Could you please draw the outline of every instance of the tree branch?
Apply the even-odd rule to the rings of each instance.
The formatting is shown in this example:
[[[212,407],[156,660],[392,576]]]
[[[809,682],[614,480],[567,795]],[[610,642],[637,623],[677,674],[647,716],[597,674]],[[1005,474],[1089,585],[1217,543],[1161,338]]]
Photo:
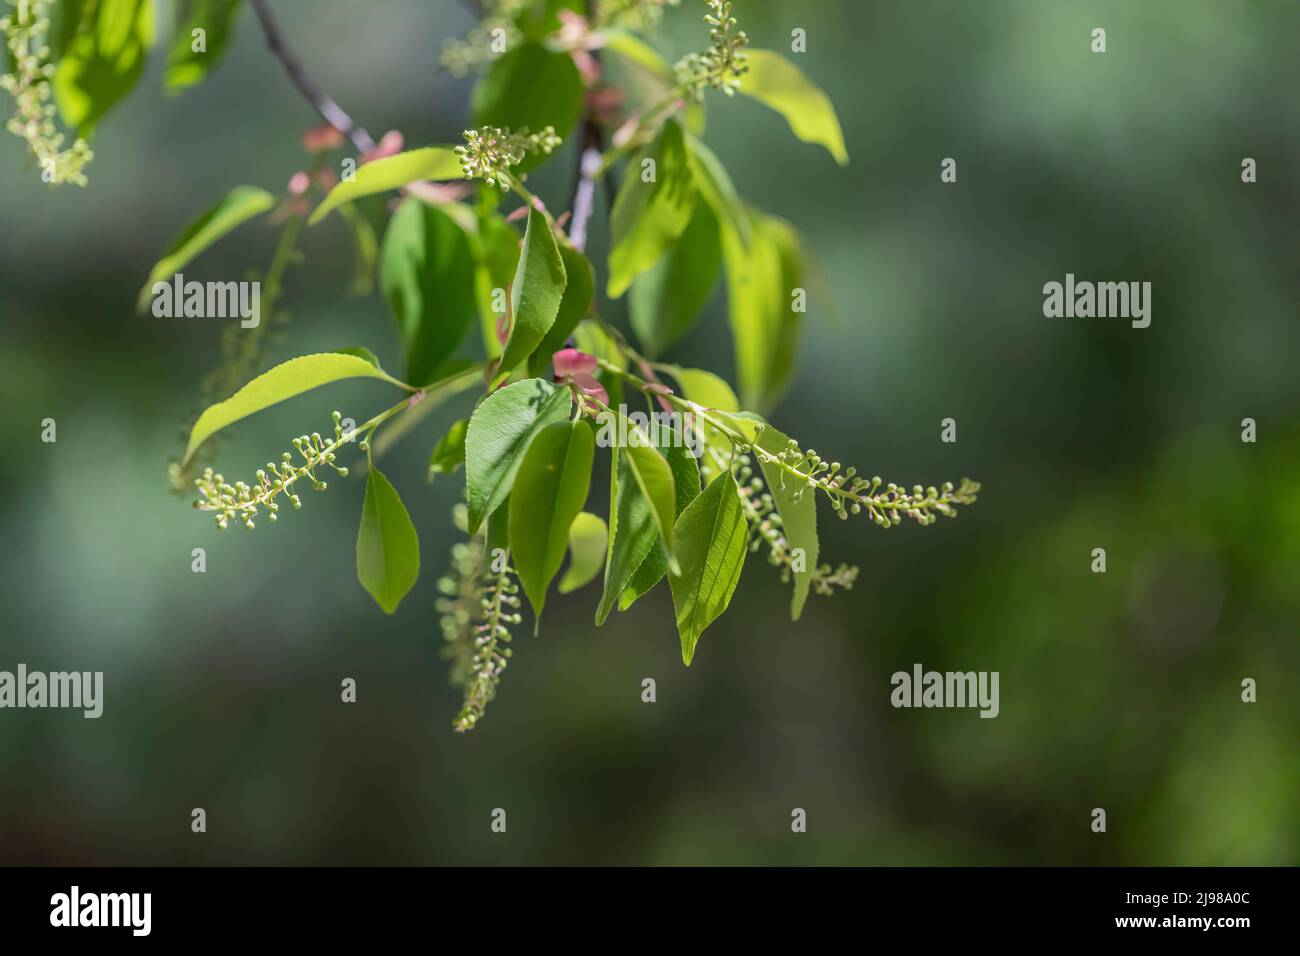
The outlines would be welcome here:
[[[307,77],[300,63],[287,46],[266,0],[250,0],[263,30],[269,48],[283,66],[293,84],[329,124],[351,140],[358,151],[364,153],[374,150],[376,144],[366,130],[355,124],[349,115]]]

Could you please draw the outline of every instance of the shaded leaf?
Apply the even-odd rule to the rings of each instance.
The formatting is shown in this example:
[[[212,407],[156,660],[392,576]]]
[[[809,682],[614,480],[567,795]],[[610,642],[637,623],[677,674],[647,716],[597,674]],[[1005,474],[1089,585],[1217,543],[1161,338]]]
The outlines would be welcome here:
[[[379,246],[374,227],[366,216],[350,203],[339,207],[340,215],[346,224],[353,243],[355,258],[355,265],[352,283],[349,291],[353,295],[361,297],[368,295],[373,289]]]
[[[419,547],[417,534],[405,507],[393,486],[381,472],[372,466],[369,471],[363,508],[357,541],[357,572],[359,581],[386,613],[392,614],[419,577]]]
[[[407,361],[407,380],[420,385],[431,380],[457,350],[475,321],[477,308],[474,284],[474,260],[468,239],[459,225],[437,207],[418,201],[403,202],[391,218],[385,232],[380,261],[380,285],[398,324]]]
[[[499,57],[475,87],[471,101],[473,124],[477,129],[487,125],[515,131],[539,132],[549,124],[561,138],[567,137],[579,118],[583,103],[582,81],[571,56],[567,53],[551,51],[540,43],[524,42]],[[526,171],[538,165],[546,157],[532,154],[516,170]]]
[[[465,439],[469,419],[462,418],[453,423],[446,434],[442,437],[431,453],[429,461],[428,477],[431,482],[436,474],[452,474],[465,463]]]

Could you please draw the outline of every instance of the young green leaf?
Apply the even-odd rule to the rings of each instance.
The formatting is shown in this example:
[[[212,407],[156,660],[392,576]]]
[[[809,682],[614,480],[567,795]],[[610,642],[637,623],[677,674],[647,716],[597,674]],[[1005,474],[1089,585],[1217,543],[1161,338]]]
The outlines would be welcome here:
[[[274,367],[250,381],[229,398],[205,409],[193,426],[182,463],[186,463],[197,448],[218,431],[239,420],[287,399],[332,382],[353,378],[376,378],[405,388],[409,388],[365,358],[354,354],[336,353],[318,353],[295,358]]]
[[[624,450],[624,459],[628,464],[630,473],[641,495],[649,505],[650,515],[664,549],[669,569],[678,568],[673,546],[673,528],[676,515],[676,501],[675,482],[672,470],[666,459],[649,441],[648,436],[641,432],[643,444],[630,443]]]
[[[781,521],[781,529],[791,553],[798,558],[797,549],[802,549],[802,561],[791,562],[794,585],[791,607],[792,620],[799,620],[808,594],[813,572],[819,558],[819,545],[816,516],[816,493],[775,463],[756,456]],[[769,425],[758,434],[757,446],[776,456],[786,453],[790,440],[786,435]]]
[[[529,213],[523,248],[511,288],[511,307],[513,325],[498,367],[501,372],[508,372],[527,359],[543,339],[556,320],[567,283],[565,267],[555,236],[544,214],[533,206]]]
[[[672,366],[667,371],[678,381],[683,397],[706,408],[732,413],[740,411],[739,401],[731,387],[725,380],[713,373],[706,370]]]
[[[695,136],[687,136],[688,154],[694,182],[702,199],[712,210],[720,223],[731,228],[745,246],[750,241],[751,227],[749,215],[728,173],[714,152]]]
[[[417,180],[453,180],[463,178],[463,168],[458,157],[450,147],[427,147],[403,152],[366,163],[357,168],[352,179],[338,183],[309,217],[309,225],[314,225],[340,205],[371,195],[397,189]]]
[[[569,530],[569,564],[558,585],[559,594],[567,594],[587,584],[600,573],[604,562],[608,537],[606,522],[598,516],[584,511],[576,516]]]
[[[739,90],[781,114],[787,121],[796,137],[803,141],[824,146],[841,166],[847,165],[849,158],[845,147],[842,130],[832,103],[825,93],[808,79],[795,65],[779,54],[769,50],[749,49],[746,53],[748,70],[741,79]]]
[[[602,626],[660,537],[649,505],[632,475],[625,451],[616,444],[612,448],[610,472],[610,521],[603,590],[594,621]]]
[[[432,482],[436,474],[452,474],[465,463],[465,439],[468,426],[468,419],[462,418],[453,423],[446,434],[440,440],[431,453],[429,461],[428,478]]]
[[[594,271],[591,264],[584,254],[565,242],[558,245],[567,278],[563,296],[554,322],[529,359],[529,370],[531,375],[540,375],[549,364],[554,353],[565,347],[565,342],[574,331],[580,321],[591,312],[595,287]]]
[[[419,547],[417,534],[405,507],[393,486],[373,464],[369,471],[363,508],[357,541],[357,572],[359,581],[386,613],[393,614],[402,599],[415,583],[419,570]]]
[[[543,379],[528,379],[502,387],[489,395],[473,413],[466,432],[465,445],[469,534],[475,533],[484,519],[498,508],[509,493],[519,467],[528,446],[537,432],[551,423],[565,420],[570,414],[572,402],[568,388],[558,388]]]
[[[711,297],[720,272],[721,251],[717,220],[706,203],[697,203],[689,225],[674,246],[649,269],[633,281],[628,300],[631,324],[647,355],[655,357],[677,341],[697,320]]]
[[[544,607],[548,586],[563,562],[571,526],[586,500],[593,462],[595,442],[592,428],[585,420],[552,423],[538,432],[525,454],[515,479],[509,505],[509,541],[517,575],[539,622]]]
[[[629,164],[611,212],[608,296],[616,299],[625,292],[635,277],[651,267],[668,251],[688,226],[697,198],[681,125],[671,120],[666,122],[654,143]]]
[[[474,257],[466,234],[453,219],[437,207],[417,200],[402,203],[390,220],[384,236],[380,265],[380,284],[398,324],[407,360],[407,380],[420,384],[431,381],[457,349],[476,320],[477,308],[474,284]]]
[[[684,665],[690,665],[699,639],[703,632],[728,606],[739,580],[747,550],[748,531],[734,478],[728,471],[717,476],[683,513],[677,521],[675,536],[681,566],[680,573],[670,572],[669,579],[676,615]]]
[[[536,133],[550,125],[562,139],[574,128],[582,109],[583,91],[581,77],[569,53],[551,51],[540,43],[524,42],[499,57],[473,90],[471,108],[474,127],[492,126],[518,133],[524,129]],[[516,170],[526,171],[543,161],[544,156],[529,156]]]
[[[142,312],[146,309],[157,282],[167,280],[215,242],[242,224],[272,208],[276,199],[266,190],[250,186],[236,186],[221,200],[188,225],[162,258],[156,263],[138,297],[137,305]]]
[[[53,85],[59,111],[67,125],[76,129],[82,138],[89,138],[96,123],[135,86],[143,73],[148,53],[155,40],[154,0],[100,0],[81,5],[79,21],[57,64]]]
[[[175,35],[169,50],[164,76],[164,88],[169,95],[174,95],[202,82],[220,62],[233,35],[241,0],[182,0],[177,5],[175,20]],[[202,49],[194,49],[198,45],[195,30],[202,30]]]
[[[676,499],[675,516],[679,517],[686,508],[700,492],[701,483],[699,464],[691,449],[685,444],[680,431],[661,428],[658,432],[659,445],[673,473]],[[664,576],[667,570],[667,562],[662,547],[656,546],[651,548],[619,598],[619,609],[624,611],[643,595],[651,590]]]

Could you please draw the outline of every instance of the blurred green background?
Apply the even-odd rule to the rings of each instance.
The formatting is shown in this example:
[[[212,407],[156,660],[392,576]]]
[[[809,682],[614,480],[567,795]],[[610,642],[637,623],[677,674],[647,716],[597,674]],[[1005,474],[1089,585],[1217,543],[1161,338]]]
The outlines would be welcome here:
[[[469,409],[468,395],[408,437],[386,463],[421,533],[422,579],[394,617],[383,616],[354,579],[361,480],[336,481],[276,525],[221,532],[167,489],[165,473],[202,374],[216,362],[220,324],[138,316],[133,301],[152,263],[186,222],[239,182],[280,190],[305,161],[297,136],[319,120],[293,90],[246,11],[229,58],[203,86],[175,99],[161,95],[160,61],[98,130],[88,189],[45,189],[12,135],[0,135],[0,480],[0,668],[104,670],[105,713],[97,722],[68,711],[0,711],[0,863],[1294,864],[1300,861],[1300,398],[1296,211],[1300,201],[1300,4],[1272,2],[736,2],[753,45],[788,51],[793,27],[809,35],[799,65],[832,95],[853,161],[843,170],[756,102],[710,96],[707,135],[746,197],[793,222],[821,262],[837,312],[813,309],[793,388],[772,420],[823,454],[910,485],[973,476],[985,488],[958,520],[886,531],[821,510],[823,557],[862,566],[853,592],[811,600],[801,623],[788,621],[788,590],[756,555],[732,605],[684,669],[666,589],[594,628],[598,584],[550,603],[540,638],[521,633],[498,699],[475,732],[458,736],[434,603],[460,480],[424,484],[424,463],[443,426]],[[375,135],[398,127],[409,145],[454,141],[466,123],[469,85],[437,68],[441,42],[472,22],[453,0],[274,0],[288,39],[317,81]],[[270,358],[363,343],[398,368],[398,335],[382,298],[346,299],[350,241],[337,216],[310,231],[285,293],[294,319]],[[390,401],[382,384],[350,383],[294,400],[237,427],[220,460],[226,474],[245,474],[338,408],[361,419]],[[999,670],[1002,714],[890,708],[890,674],[919,662],[934,670]],[[1065,276],[1153,282],[1153,323],[1043,318],[1041,286]],[[186,270],[196,278],[234,278],[269,261],[276,230],[249,225]],[[732,373],[722,295],[672,359]],[[688,0],[665,16],[664,50],[673,57],[701,45],[703,4]],[[568,150],[529,182],[556,206],[566,202],[575,155]],[[208,834],[190,833],[190,808],[207,809]],[[358,680],[359,703],[339,703],[342,678]],[[942,158],[958,159],[958,183],[939,183]],[[508,834],[489,832],[492,808],[508,810]],[[1092,548],[1108,549],[1108,573],[1089,572]],[[1106,54],[1089,52],[1092,27],[1108,29]],[[1108,833],[1090,832],[1091,808],[1107,808]],[[808,810],[808,833],[789,832],[793,807]],[[190,550],[207,548],[208,573],[192,574]],[[1258,160],[1258,183],[1239,181],[1244,156]],[[1240,702],[1242,678],[1258,681],[1258,704]],[[641,678],[656,678],[658,703],[641,703]],[[939,442],[944,417],[957,419],[958,443]],[[57,419],[57,444],[39,442],[44,417]],[[1258,421],[1258,443],[1239,441],[1245,416]]]

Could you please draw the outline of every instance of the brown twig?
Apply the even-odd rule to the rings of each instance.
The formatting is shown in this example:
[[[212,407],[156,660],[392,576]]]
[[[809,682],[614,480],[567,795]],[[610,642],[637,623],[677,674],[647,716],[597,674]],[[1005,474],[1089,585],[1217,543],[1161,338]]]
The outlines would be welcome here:
[[[306,76],[301,64],[286,45],[277,23],[270,11],[267,0],[250,0],[260,23],[270,49],[284,67],[294,85],[329,124],[350,139],[359,152],[366,153],[375,149],[375,142],[364,128],[357,125],[345,111]]]

